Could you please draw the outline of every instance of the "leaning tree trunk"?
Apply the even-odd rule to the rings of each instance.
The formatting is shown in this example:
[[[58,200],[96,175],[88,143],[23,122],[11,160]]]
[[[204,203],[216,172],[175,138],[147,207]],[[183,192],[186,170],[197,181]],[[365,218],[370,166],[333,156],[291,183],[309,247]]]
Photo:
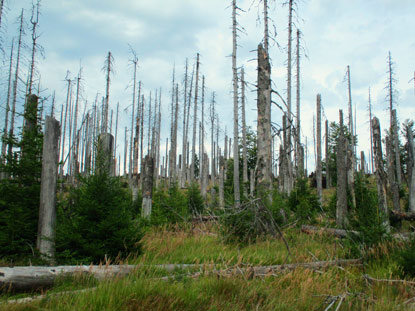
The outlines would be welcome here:
[[[343,118],[343,111],[339,109],[340,119],[340,131],[339,136],[337,142],[337,193],[336,216],[336,223],[340,226],[344,226],[348,224],[347,217],[347,164],[346,149],[347,151],[346,143],[346,139],[344,131]]]
[[[374,117],[371,124],[373,136],[373,147],[375,162],[376,175],[378,195],[378,199],[379,209],[383,212],[385,219],[385,224],[386,228],[389,228],[389,222],[387,217],[388,213],[387,200],[386,192],[387,186],[387,179],[386,174],[384,168],[381,141],[381,135],[380,124],[378,118]]]
[[[36,246],[40,253],[47,261],[54,262],[55,252],[55,236],[56,214],[56,199],[57,181],[58,165],[59,151],[58,144],[60,133],[60,123],[52,117],[47,116],[45,123],[45,131],[43,144],[42,163],[41,184],[40,197],[39,214],[37,244]]]
[[[271,96],[270,79],[270,65],[268,55],[260,43],[258,46],[258,69],[257,110],[258,111],[257,122],[257,188],[259,192],[268,192],[272,187],[271,149],[271,143],[272,139],[271,134],[271,101],[270,94]]]

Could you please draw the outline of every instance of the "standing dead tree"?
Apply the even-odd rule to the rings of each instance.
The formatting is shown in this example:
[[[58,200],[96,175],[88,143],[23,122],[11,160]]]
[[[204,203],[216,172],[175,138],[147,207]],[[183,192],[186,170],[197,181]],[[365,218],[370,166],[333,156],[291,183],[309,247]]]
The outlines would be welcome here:
[[[37,27],[39,19],[40,1],[41,0],[37,0],[36,4],[32,3],[32,13],[30,21],[32,25],[32,49],[30,66],[30,70],[28,80],[27,94],[31,94],[32,92],[32,88],[35,70],[35,58],[37,47],[37,39],[40,37],[37,33]]]
[[[317,192],[320,202],[322,202],[322,158],[321,137],[321,96],[319,93],[317,96],[317,150],[317,161],[316,172],[317,188]]]
[[[20,17],[19,16],[20,22],[19,35],[17,52],[16,61],[16,66],[14,75],[13,88],[12,106],[11,119],[9,135],[8,157],[12,157],[13,147],[13,142],[12,142],[14,134],[14,128],[16,109],[17,96],[19,76],[20,56],[22,44],[22,37],[24,33],[24,22],[23,17],[24,13],[23,9],[22,9]]]
[[[197,110],[198,92],[199,72],[200,63],[199,60],[199,53],[197,53],[196,68],[196,74],[195,89],[194,106],[193,125],[193,129],[192,150],[192,158],[190,176],[190,180],[193,182],[195,179],[195,172],[196,152],[196,138],[197,118]]]
[[[404,125],[404,129],[406,133],[407,139],[408,162],[407,166],[408,178],[408,183],[409,203],[409,212],[415,212],[415,149],[413,129],[413,121],[411,122],[407,121]]]
[[[258,73],[257,106],[258,115],[257,120],[257,187],[258,191],[262,192],[271,190],[272,184],[271,148],[271,143],[272,139],[271,134],[271,98],[270,77],[271,71],[269,57],[265,50],[262,48],[262,44],[258,44]]]
[[[247,145],[246,130],[246,120],[245,111],[246,107],[245,86],[245,78],[244,69],[242,66],[241,71],[241,105],[242,115],[241,113],[242,121],[242,150],[243,168],[242,173],[243,171],[243,187],[244,195],[247,196],[248,190],[248,173],[247,152],[247,148],[246,143]]]
[[[105,70],[106,74],[106,92],[104,105],[103,118],[103,131],[105,134],[108,130],[108,121],[109,101],[109,96],[110,80],[110,76],[113,71],[112,66],[113,68],[114,59],[111,53],[112,52],[108,52],[108,55],[105,62],[103,70]]]
[[[374,117],[371,122],[373,137],[373,148],[375,161],[375,165],[378,195],[379,209],[383,212],[385,216],[388,215],[387,198],[386,194],[387,184],[387,177],[384,168],[382,152],[380,123],[378,118]],[[388,229],[389,225],[385,220],[385,224]]]
[[[295,128],[296,133],[295,138],[296,136],[295,161],[296,159],[296,173],[297,177],[304,176],[304,154],[303,148],[301,144],[301,124],[300,93],[300,41],[301,33],[299,29],[297,29],[297,35],[296,40],[297,38],[296,51],[296,130]]]
[[[237,13],[236,14],[237,9],[236,0],[232,0],[232,19],[233,23],[232,30],[233,45],[232,58],[233,86],[233,91],[234,125],[233,129],[234,133],[234,147],[233,151],[234,167],[234,174],[233,178],[234,186],[234,193],[235,207],[238,208],[240,207],[240,196],[239,173],[239,162],[238,129],[238,87],[237,64],[237,25],[238,25],[236,17]]]
[[[132,55],[132,59],[128,60],[132,63],[133,67],[133,84],[132,105],[131,127],[130,143],[130,147],[129,168],[129,177],[130,183],[132,182],[132,178],[133,170],[135,165],[133,163],[133,155],[134,127],[135,114],[136,92],[136,88],[137,72],[138,58],[135,51],[131,48],[130,47],[130,51]]]
[[[350,67],[351,66],[347,66],[347,71],[346,76],[347,74],[348,94],[348,130],[351,137],[351,141],[347,141],[347,148],[346,152],[347,156],[347,186],[352,200],[353,206],[356,206],[356,201],[354,187],[356,160],[355,152],[354,148],[355,144],[355,136],[353,122],[352,99],[351,90]]]

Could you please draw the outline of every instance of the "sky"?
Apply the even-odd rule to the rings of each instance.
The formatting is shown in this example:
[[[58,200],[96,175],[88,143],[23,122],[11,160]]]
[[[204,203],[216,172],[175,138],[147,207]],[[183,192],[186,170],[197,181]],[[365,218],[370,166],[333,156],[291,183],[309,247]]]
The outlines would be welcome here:
[[[37,53],[37,84],[40,76],[40,95],[48,99],[44,105],[50,105],[52,93],[56,91],[56,105],[58,119],[66,94],[65,76],[75,78],[82,66],[82,111],[87,101],[89,110],[98,92],[102,97],[105,93],[105,74],[102,69],[109,50],[114,56],[115,72],[112,78],[110,90],[110,109],[115,109],[118,101],[121,107],[118,142],[124,140],[124,126],[131,126],[130,116],[133,72],[130,47],[136,51],[139,62],[137,77],[142,82],[144,94],[148,97],[150,92],[162,87],[162,107],[163,117],[162,142],[169,134],[172,68],[176,69],[176,80],[182,82],[186,57],[192,67],[199,52],[201,63],[200,69],[206,80],[206,108],[210,103],[211,93],[215,91],[221,131],[222,142],[225,129],[230,137],[233,129],[232,69],[231,65],[232,39],[231,1],[217,0],[147,0],[134,1],[120,0],[41,0],[38,43],[42,46],[43,53]],[[347,114],[348,93],[345,77],[348,64],[351,71],[352,100],[357,119],[358,153],[363,149],[368,156],[369,144],[368,88],[371,87],[372,113],[380,119],[382,129],[389,127],[387,92],[387,57],[390,50],[394,64],[397,92],[396,105],[399,121],[415,118],[415,87],[413,79],[415,68],[415,0],[298,0],[293,24],[301,30],[301,95],[302,141],[307,143],[309,172],[314,169],[313,118],[316,112],[316,95],[321,93],[324,119],[338,122],[339,108]],[[239,25],[237,61],[239,67],[244,67],[248,84],[247,97],[247,124],[256,130],[256,50],[263,37],[262,6],[258,0],[238,0],[239,13],[238,20]],[[273,88],[286,98],[288,22],[288,7],[281,1],[270,1],[272,43],[270,48]],[[2,49],[0,53],[0,123],[3,128],[11,40],[18,32],[17,20],[22,8],[29,23],[32,0],[5,0],[6,9],[3,14],[0,32]],[[23,51],[22,81],[28,70],[31,48],[31,36],[28,28],[24,39],[26,46]],[[272,120],[277,126],[281,124],[282,113],[277,107],[272,106]],[[23,86],[20,87],[20,104],[23,96]],[[118,150],[122,153],[124,149],[119,142]],[[293,88],[293,106],[295,102],[295,88]],[[179,144],[181,140],[181,126],[179,126]],[[282,103],[275,95],[272,100]]]

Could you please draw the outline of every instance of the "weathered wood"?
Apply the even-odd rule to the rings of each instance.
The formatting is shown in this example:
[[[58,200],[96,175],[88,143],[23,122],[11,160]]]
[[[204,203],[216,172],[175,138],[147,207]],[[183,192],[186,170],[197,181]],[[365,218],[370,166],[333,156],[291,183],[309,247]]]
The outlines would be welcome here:
[[[414,211],[406,212],[391,210],[390,213],[390,217],[391,219],[400,221],[404,220],[415,221],[415,213]]]
[[[257,107],[257,170],[256,174],[257,182],[257,190],[262,195],[266,192],[270,192],[272,185],[271,149],[271,143],[272,139],[271,134],[271,84],[270,79],[271,69],[268,55],[261,45],[263,44],[258,44],[258,72]]]
[[[386,194],[387,184],[387,177],[384,168],[382,151],[381,140],[381,135],[380,124],[378,118],[374,117],[371,123],[373,138],[373,150],[375,162],[375,169],[377,185],[378,199],[379,209],[386,215],[388,215],[387,198]],[[386,218],[385,223],[386,227],[389,228],[389,222]]]
[[[195,178],[194,173],[195,168],[196,152],[196,136],[197,116],[197,112],[198,92],[199,72],[200,63],[199,58],[199,53],[197,53],[196,70],[195,92],[194,103],[193,127],[192,146],[192,160],[190,170],[190,180],[193,182]]]
[[[408,145],[408,181],[409,203],[409,209],[411,212],[415,212],[415,147],[413,133],[413,124],[407,126],[406,130]]]
[[[154,162],[153,157],[147,155],[144,160],[144,171],[142,172],[143,178],[143,192],[142,213],[142,217],[146,218],[150,217],[152,208],[152,198],[153,182]]]
[[[327,119],[325,122],[325,153],[326,171],[326,189],[332,188],[331,187],[331,176],[329,166],[330,159],[328,158],[330,157],[329,152],[329,134],[330,136],[328,121]]]
[[[62,277],[70,275],[76,275],[89,274],[99,280],[100,280],[117,276],[124,276],[132,272],[137,266],[133,265],[107,265],[109,266],[93,265],[89,266],[85,265],[79,266],[57,266],[53,267],[37,266],[13,267],[14,268],[4,267],[0,267],[0,289],[11,289],[19,291],[26,290],[30,290],[42,288],[46,288],[52,286],[58,277]]]
[[[313,234],[320,233],[332,235],[341,238],[346,238],[349,234],[353,234],[358,235],[359,233],[360,232],[349,230],[330,228],[323,228],[312,226],[306,225],[302,225],[301,227],[301,231],[308,234]]]
[[[317,160],[316,171],[317,191],[318,197],[321,203],[322,201],[322,158],[321,137],[321,95],[317,93],[317,136]]]
[[[45,131],[43,143],[42,163],[41,184],[39,214],[37,243],[37,247],[40,253],[44,258],[53,262],[55,253],[55,235],[56,213],[56,195],[57,183],[58,163],[59,153],[58,144],[60,133],[60,123],[52,117],[47,116],[45,123]]]

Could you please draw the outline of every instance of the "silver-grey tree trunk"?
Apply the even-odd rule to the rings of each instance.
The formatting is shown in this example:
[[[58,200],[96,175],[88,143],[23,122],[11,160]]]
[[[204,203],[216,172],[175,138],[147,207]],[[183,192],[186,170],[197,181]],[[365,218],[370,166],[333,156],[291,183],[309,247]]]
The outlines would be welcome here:
[[[272,187],[272,177],[271,154],[271,143],[272,139],[271,134],[271,102],[270,67],[269,58],[265,50],[263,49],[262,44],[258,44],[258,79],[257,86],[258,84],[257,93],[257,171],[256,175],[257,181],[257,190],[260,192],[268,192]]]
[[[248,192],[247,190],[248,186],[248,173],[247,152],[247,148],[246,143],[247,145],[246,134],[246,126],[245,105],[246,98],[245,95],[245,80],[244,69],[242,66],[241,71],[241,101],[242,107],[241,105],[242,113],[242,143],[243,151],[242,149],[243,169],[243,190],[246,197]]]
[[[239,129],[238,124],[238,87],[237,64],[237,28],[236,11],[237,7],[236,4],[236,0],[233,0],[232,7],[232,15],[233,25],[232,29],[233,43],[232,62],[233,80],[233,100],[234,116],[233,120],[234,142],[233,156],[234,162],[234,174],[233,178],[234,186],[234,195],[235,207],[238,208],[240,207],[240,194],[239,171],[239,158],[238,133]]]
[[[142,213],[142,217],[147,218],[151,217],[152,205],[152,200],[153,180],[154,162],[153,158],[149,155],[147,155],[144,160],[144,171],[142,172],[143,176],[143,190]]]
[[[197,118],[197,111],[198,91],[199,71],[200,62],[199,61],[199,53],[197,53],[196,73],[195,90],[194,108],[193,127],[192,151],[192,158],[190,174],[190,181],[194,181],[195,177],[194,175],[195,171],[196,151],[196,138]]]
[[[319,93],[317,96],[317,157],[316,174],[317,188],[317,192],[320,202],[322,202],[322,158],[321,137],[321,96]]]
[[[36,246],[42,256],[45,259],[50,262],[54,262],[55,252],[55,236],[56,214],[56,195],[58,170],[59,150],[58,145],[60,133],[60,123],[52,117],[47,116],[45,122],[45,132],[43,142],[42,163],[41,184],[38,227],[37,244]]]
[[[325,153],[326,171],[326,189],[331,188],[331,178],[329,166],[330,159],[328,158],[330,157],[329,152],[329,135],[330,135],[329,131],[328,120],[326,120],[325,123]]]
[[[415,147],[413,133],[413,126],[411,125],[406,128],[408,144],[408,169],[407,167],[409,179],[408,183],[409,201],[409,211],[411,212],[415,212]]]

